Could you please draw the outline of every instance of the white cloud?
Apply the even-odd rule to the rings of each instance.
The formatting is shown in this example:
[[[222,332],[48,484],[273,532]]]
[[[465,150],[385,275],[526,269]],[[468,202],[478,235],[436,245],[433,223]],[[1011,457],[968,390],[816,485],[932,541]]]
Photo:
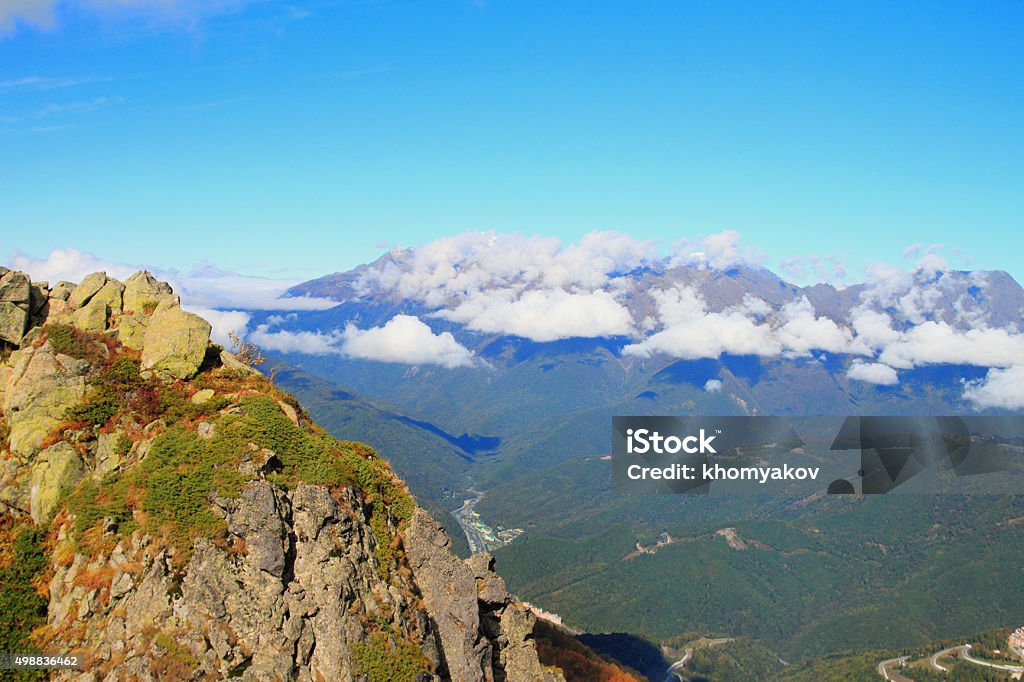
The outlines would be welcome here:
[[[715,379],[711,379],[706,381],[703,388],[706,392],[711,393],[720,392],[723,386],[722,381]]]
[[[784,323],[776,331],[779,342],[788,354],[805,355],[814,348],[835,353],[848,353],[852,343],[852,334],[848,329],[842,328],[829,318],[816,315],[813,307],[806,297],[802,297],[783,306],[780,313]]]
[[[528,290],[516,299],[510,290],[478,293],[465,300],[452,310],[439,310],[434,316],[464,324],[470,329],[487,333],[511,334],[540,342],[545,342],[574,337],[600,337],[630,335],[633,331],[633,321],[629,311],[606,292],[570,293],[561,289]]]
[[[733,230],[726,230],[718,233],[708,235],[696,243],[684,238],[674,243],[670,266],[693,265],[702,266],[717,269],[727,269],[741,265],[758,266],[764,261],[764,254],[756,248],[740,248],[741,233]]]
[[[528,289],[562,289],[587,292],[600,289],[609,284],[611,275],[631,270],[658,256],[652,244],[617,232],[591,232],[577,244],[566,246],[557,238],[515,235],[501,235],[491,232],[469,232],[436,240],[414,250],[392,249],[390,263],[367,269],[357,283],[357,289],[367,294],[382,292],[421,302],[430,307],[451,307],[482,292],[505,291],[519,293]]]
[[[217,268],[207,263],[198,265],[186,273],[151,266],[127,264],[101,259],[90,253],[71,248],[54,249],[45,259],[37,259],[16,251],[8,261],[10,267],[29,273],[34,280],[46,280],[52,284],[59,280],[77,282],[89,274],[100,271],[123,281],[138,270],[151,270],[157,278],[168,282],[181,297],[184,305],[207,309],[298,310],[318,310],[332,307],[338,303],[328,299],[305,297],[283,297],[284,292],[301,281],[297,279],[279,279],[249,276]]]
[[[639,342],[625,346],[624,353],[644,357],[659,353],[686,359],[717,358],[723,353],[769,356],[790,355],[806,355],[813,349],[835,352],[849,352],[852,344],[852,332],[825,317],[816,315],[811,303],[804,297],[786,304],[773,316],[771,306],[761,299],[747,295],[741,304],[718,312],[709,312],[704,298],[692,287],[678,286],[651,292],[658,308],[662,329]]]
[[[298,353],[310,355],[335,355],[343,353],[340,347],[342,335],[336,332],[332,333],[326,333],[315,331],[291,331],[285,330],[271,331],[268,325],[264,324],[259,326],[247,335],[247,340],[265,350],[276,351],[284,353]]]
[[[434,364],[449,368],[474,366],[475,362],[472,352],[458,343],[449,331],[434,335],[430,327],[415,316],[397,315],[382,326],[361,330],[350,323],[341,335],[343,351],[348,357],[406,364]]]
[[[659,353],[686,359],[717,358],[723,353],[769,356],[780,355],[783,348],[768,324],[759,323],[750,317],[750,311],[741,306],[718,312],[707,312],[705,300],[691,287],[678,286],[670,289],[653,291],[651,295],[657,302],[660,318],[665,328],[647,337],[640,342],[628,345],[623,350],[623,354],[647,357]]]
[[[900,334],[899,339],[890,343],[879,354],[880,361],[897,368],[909,368],[920,365],[933,364],[967,364],[991,367],[1007,367],[1021,362],[1024,357],[1024,335],[1012,333],[1005,329],[972,329],[965,331],[956,330],[946,322],[933,322],[929,321],[916,326]]]
[[[60,280],[79,282],[87,275],[99,271],[105,271],[109,275],[119,279],[125,279],[141,268],[132,265],[103,260],[90,253],[71,248],[54,249],[45,259],[36,259],[20,252],[14,252],[7,262],[10,267],[30,274],[33,280],[48,280],[51,285]]]
[[[979,381],[968,383],[963,395],[965,399],[973,403],[980,408],[994,407],[1015,410],[1024,409],[1024,364],[1004,369],[990,369],[985,378]]]
[[[868,363],[860,361],[855,361],[851,366],[847,372],[847,376],[852,379],[869,383],[883,385],[895,385],[899,381],[897,373],[895,369],[883,363]]]

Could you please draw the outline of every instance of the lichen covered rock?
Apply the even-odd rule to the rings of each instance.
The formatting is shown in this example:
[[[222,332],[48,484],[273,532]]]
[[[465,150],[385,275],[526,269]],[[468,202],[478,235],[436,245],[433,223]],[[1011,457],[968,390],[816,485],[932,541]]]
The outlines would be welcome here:
[[[16,345],[20,343],[28,327],[31,311],[31,288],[29,278],[21,272],[8,271],[0,277],[0,339]]]
[[[123,298],[123,310],[138,313],[152,312],[163,301],[173,297],[172,289],[167,283],[156,280],[149,271],[140,271],[128,278],[125,283]]]
[[[49,342],[39,347],[28,347],[11,354],[12,366],[3,395],[3,413],[10,427],[10,451],[27,459],[36,454],[43,439],[64,417],[68,409],[78,404],[85,392],[85,376],[90,368],[87,362],[54,352]]]
[[[188,379],[196,374],[204,359],[211,332],[211,325],[199,316],[182,310],[176,299],[165,299],[158,306],[154,312],[145,333],[142,354],[142,368],[179,379]]]
[[[73,446],[65,442],[60,442],[39,453],[32,466],[30,496],[30,510],[33,520],[38,524],[44,524],[49,521],[62,497],[73,489],[84,473],[84,463]]]

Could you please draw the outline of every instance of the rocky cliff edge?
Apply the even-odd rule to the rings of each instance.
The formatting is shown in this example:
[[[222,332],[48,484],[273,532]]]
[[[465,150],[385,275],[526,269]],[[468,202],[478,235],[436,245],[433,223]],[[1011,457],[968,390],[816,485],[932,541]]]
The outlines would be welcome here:
[[[77,284],[34,282],[25,274],[0,268],[0,529],[5,549],[0,552],[0,603],[10,614],[0,625],[0,646],[9,651],[79,652],[83,668],[54,672],[56,680],[197,680],[201,679],[508,682],[562,680],[560,671],[540,664],[533,639],[534,615],[512,599],[486,554],[458,560],[443,529],[414,502],[405,486],[368,446],[334,439],[311,421],[298,404],[239,358],[210,342],[210,324],[182,308],[171,287],[143,271],[122,282],[98,272]]]

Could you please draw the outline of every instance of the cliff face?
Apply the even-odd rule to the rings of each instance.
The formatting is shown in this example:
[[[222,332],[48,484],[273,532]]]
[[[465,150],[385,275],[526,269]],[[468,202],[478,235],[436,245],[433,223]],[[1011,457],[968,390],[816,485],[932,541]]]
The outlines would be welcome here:
[[[110,680],[222,679],[535,681],[563,679],[558,671],[541,666],[533,639],[534,615],[513,600],[485,554],[458,560],[443,529],[412,500],[405,486],[366,445],[335,440],[310,421],[299,405],[242,361],[209,342],[210,325],[182,309],[169,287],[142,272],[122,283],[97,272],[78,285],[33,283],[24,274],[0,270],[0,387],[2,454],[0,458],[0,528],[12,550],[46,559],[0,597],[25,606],[0,628],[5,645],[54,652],[83,651],[85,668],[54,673],[57,679]],[[44,609],[26,600],[34,588]],[[23,560],[0,555],[2,566]]]

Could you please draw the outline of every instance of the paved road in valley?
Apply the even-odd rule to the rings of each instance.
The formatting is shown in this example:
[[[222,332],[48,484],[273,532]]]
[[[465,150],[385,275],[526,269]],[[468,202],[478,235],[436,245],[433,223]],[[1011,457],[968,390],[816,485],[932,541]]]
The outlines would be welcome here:
[[[936,670],[944,672],[949,672],[949,669],[939,664],[938,659],[943,656],[953,654],[960,654],[968,648],[966,644],[945,649],[935,653],[930,659],[930,665]]]
[[[465,517],[473,512],[475,505],[482,499],[483,495],[482,493],[473,498],[465,500],[462,506],[458,509],[452,512],[456,520],[466,536],[472,554],[480,553],[485,551],[485,545],[483,536],[477,529],[465,521]]]
[[[913,682],[910,679],[895,671],[891,672],[887,668],[891,665],[901,666],[910,657],[904,656],[898,658],[890,659],[880,662],[878,666],[878,673],[885,679],[894,682]]]

